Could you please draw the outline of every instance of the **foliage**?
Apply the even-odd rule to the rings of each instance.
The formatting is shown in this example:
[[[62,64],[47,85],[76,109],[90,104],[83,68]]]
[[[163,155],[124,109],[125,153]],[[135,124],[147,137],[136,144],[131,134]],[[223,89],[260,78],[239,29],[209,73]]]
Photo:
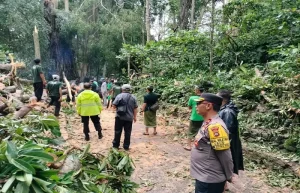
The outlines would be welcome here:
[[[45,117],[33,116],[23,120],[13,121],[8,118],[1,118],[0,133],[1,133],[0,154],[0,184],[1,192],[15,192],[19,193],[40,192],[58,193],[67,192],[78,192],[121,193],[133,193],[138,185],[128,180],[134,169],[132,160],[127,153],[117,151],[116,149],[111,149],[107,157],[102,157],[88,153],[89,151],[89,145],[82,151],[76,151],[69,155],[55,147],[51,145],[60,135],[58,120],[53,117]],[[59,169],[63,164],[67,156],[73,156],[80,161],[81,167],[76,170],[61,174]]]

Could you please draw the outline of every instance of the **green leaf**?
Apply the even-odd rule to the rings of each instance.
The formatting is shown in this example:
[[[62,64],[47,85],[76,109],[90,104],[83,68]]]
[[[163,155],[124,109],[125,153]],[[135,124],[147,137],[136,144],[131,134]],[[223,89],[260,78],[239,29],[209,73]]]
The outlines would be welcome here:
[[[11,165],[12,164],[21,170],[27,172],[25,173],[35,174],[35,170],[31,165],[24,161],[20,159],[12,159],[11,161]]]
[[[28,186],[30,186],[32,182],[33,177],[32,174],[29,174],[25,173],[24,176],[25,181]]]
[[[80,156],[79,158],[81,159],[86,156],[86,155],[89,151],[90,147],[90,144],[87,144],[83,152]]]
[[[36,152],[32,151],[33,152],[27,152],[22,154],[22,156],[32,157],[37,159],[45,161],[50,161],[48,162],[54,161],[54,158],[50,155],[41,151],[40,152]]]
[[[29,186],[25,183],[27,182],[19,182],[16,187],[15,192],[16,193],[29,193]]]
[[[10,189],[13,184],[15,180],[15,176],[13,174],[13,177],[12,175],[4,185],[1,191],[1,192],[5,193]]]
[[[13,142],[9,141],[7,141],[7,149],[5,154],[7,157],[9,161],[15,158],[17,158],[17,150],[16,146]]]
[[[35,182],[31,184],[33,185],[31,186],[35,193],[43,193],[45,192],[41,189],[40,185],[39,185]]]
[[[39,171],[35,174],[38,176],[42,178],[48,178],[54,175],[58,175],[59,170],[48,170],[46,171]]]
[[[35,177],[33,178],[35,182],[43,188],[44,192],[47,192],[52,193],[52,192],[47,186],[51,185],[51,183]]]
[[[23,173],[21,174],[17,174],[16,177],[17,180],[23,182],[25,182],[25,179]]]

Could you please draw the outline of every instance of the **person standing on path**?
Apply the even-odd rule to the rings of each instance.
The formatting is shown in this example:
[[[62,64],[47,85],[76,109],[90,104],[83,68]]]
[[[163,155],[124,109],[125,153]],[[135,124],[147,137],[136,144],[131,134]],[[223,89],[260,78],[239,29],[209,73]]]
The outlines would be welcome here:
[[[119,148],[120,144],[120,140],[123,128],[124,128],[125,135],[124,140],[123,147],[125,150],[129,150],[130,145],[130,141],[133,121],[136,122],[137,118],[137,109],[138,107],[136,98],[131,93],[130,95],[131,87],[129,84],[124,84],[122,87],[122,93],[116,96],[116,97],[113,103],[113,107],[117,109],[116,111],[115,124],[114,128],[115,132],[114,136],[113,145],[114,148]]]
[[[52,105],[55,105],[55,109],[54,114],[56,117],[59,117],[60,107],[61,109],[62,93],[62,84],[59,80],[59,76],[57,75],[52,75],[53,81],[51,81],[47,84],[46,89],[46,91],[48,95],[51,99],[49,104],[48,107]]]
[[[33,83],[34,91],[36,97],[38,102],[41,101],[41,100],[43,93],[44,86],[47,84],[45,77],[40,64],[40,59],[35,59],[34,62],[35,63],[33,67],[32,68]]]
[[[195,94],[197,95],[189,97],[188,105],[191,112],[189,127],[187,135],[188,139],[187,140],[187,146],[183,148],[188,151],[191,151],[192,147],[192,139],[194,139],[198,131],[201,127],[203,123],[203,117],[197,113],[197,103],[195,100],[200,98],[201,94],[203,93],[204,89],[199,86],[196,86],[195,89]]]
[[[231,99],[231,92],[227,90],[220,90],[217,95],[223,98],[222,105],[222,106],[219,112],[219,115],[226,125],[228,130],[229,130],[230,146],[234,167],[234,173],[238,175],[238,171],[240,170],[244,170],[243,158],[242,147],[238,125],[239,125],[237,118],[239,112],[237,108]]]
[[[112,89],[112,104],[117,96],[118,95],[121,93],[121,85],[120,87],[121,83],[117,82],[115,82]]]
[[[153,88],[152,86],[148,86],[147,88],[147,92],[148,94],[144,96],[144,102],[142,107],[141,112],[144,112],[144,116],[145,132],[144,131],[143,135],[149,135],[149,127],[153,127],[154,128],[153,135],[156,135],[157,133],[156,128],[157,124],[156,117],[156,110],[154,111],[150,109],[151,106],[158,102],[158,98],[160,97],[154,93],[153,92]]]
[[[107,104],[107,86],[106,81],[104,78],[101,86],[101,92],[103,101],[103,105],[106,106]]]
[[[89,133],[90,132],[89,127],[89,119],[91,119],[98,134],[98,138],[100,139],[103,137],[102,132],[102,127],[101,127],[99,114],[100,114],[102,110],[102,106],[100,98],[98,94],[91,90],[91,84],[89,83],[84,83],[84,91],[79,94],[77,98],[76,103],[77,112],[81,117],[81,118],[83,125],[83,132],[85,135],[85,140],[88,141],[90,140]]]
[[[230,149],[230,145],[228,131],[225,124],[218,115],[218,112],[222,104],[222,98],[214,94],[208,93],[203,93],[199,99],[196,99],[197,105],[197,110],[198,114],[202,115],[204,119],[204,122],[195,138],[194,145],[191,151],[191,176],[196,179],[195,188],[195,193],[223,193],[225,182],[227,181],[231,182],[233,173],[233,163]]]

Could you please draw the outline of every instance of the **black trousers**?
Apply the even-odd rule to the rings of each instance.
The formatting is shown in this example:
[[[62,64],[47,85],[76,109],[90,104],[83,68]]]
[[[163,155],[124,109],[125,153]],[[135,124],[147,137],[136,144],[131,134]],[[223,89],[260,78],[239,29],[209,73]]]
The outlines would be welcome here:
[[[83,125],[83,133],[86,135],[88,135],[90,131],[89,128],[89,119],[91,118],[92,121],[94,125],[96,131],[101,132],[102,128],[100,122],[100,117],[97,115],[93,115],[95,116],[81,116],[81,118]]]
[[[220,183],[207,183],[196,180],[195,187],[195,193],[223,193],[225,184],[226,183],[225,181]]]
[[[61,102],[59,100],[60,97],[52,96],[50,96],[51,100],[49,104],[50,106],[52,105],[56,106],[55,107],[54,115],[56,116],[59,116],[59,114],[61,106]]]
[[[42,82],[36,82],[38,83],[33,83],[34,91],[35,95],[37,99],[37,101],[40,101],[42,97],[43,93],[43,90],[44,86]]]
[[[131,134],[132,130],[132,121],[126,121],[122,120],[118,117],[116,117],[115,120],[115,133],[113,143],[113,147],[115,148],[119,148],[120,144],[120,141],[122,133],[123,127],[124,129],[124,139],[123,148],[125,149],[129,149],[130,143]]]
[[[72,92],[72,102],[75,102],[75,93],[73,94]],[[71,100],[69,96],[69,94],[67,94],[67,97],[66,102],[70,102]]]

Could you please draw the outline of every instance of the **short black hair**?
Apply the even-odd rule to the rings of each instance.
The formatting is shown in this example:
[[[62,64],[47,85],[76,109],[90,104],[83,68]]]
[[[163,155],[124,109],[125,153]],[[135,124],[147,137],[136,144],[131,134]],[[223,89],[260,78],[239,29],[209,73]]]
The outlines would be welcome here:
[[[217,112],[220,110],[221,106],[220,106],[216,104],[213,104],[212,102],[213,108],[213,110]]]
[[[204,92],[205,89],[200,85],[196,85],[198,86],[195,86],[197,90],[199,90],[201,93]]]
[[[37,64],[41,63],[40,62],[40,60],[41,59],[38,58],[34,59],[34,63]]]
[[[151,92],[153,92],[153,88],[154,90],[153,86],[148,86],[147,89],[148,90]]]
[[[84,85],[84,89],[90,89],[91,88],[91,84],[87,82],[85,82]]]
[[[219,93],[219,97],[220,95],[223,99],[228,101],[231,100],[231,96],[232,92],[228,90],[220,90]]]

